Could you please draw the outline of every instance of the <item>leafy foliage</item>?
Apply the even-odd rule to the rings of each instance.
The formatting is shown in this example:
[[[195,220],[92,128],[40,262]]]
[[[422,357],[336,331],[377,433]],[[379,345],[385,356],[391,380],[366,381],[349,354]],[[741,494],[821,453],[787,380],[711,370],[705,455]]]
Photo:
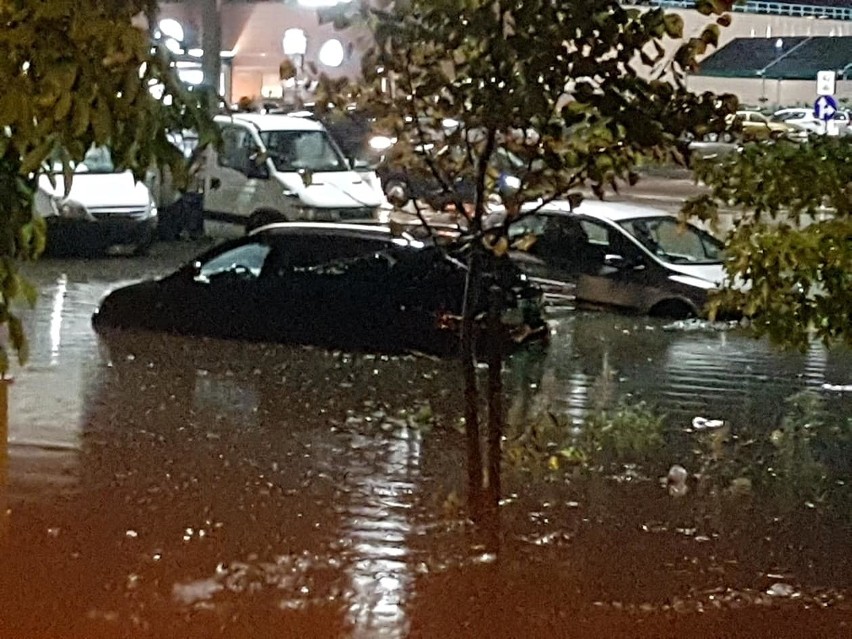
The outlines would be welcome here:
[[[153,17],[157,4],[151,0],[129,0],[121,3],[98,0],[52,0],[40,2],[5,0],[0,3],[0,46],[5,54],[0,59],[0,80],[4,86],[0,99],[0,302],[0,324],[8,324],[8,345],[24,360],[26,355],[25,337],[9,307],[21,294],[32,303],[34,296],[16,273],[15,261],[35,259],[44,248],[44,223],[32,216],[32,200],[39,174],[49,156],[58,151],[63,162],[66,189],[71,187],[72,167],[92,145],[109,145],[117,169],[131,168],[139,180],[152,165],[167,167],[178,185],[187,178],[185,161],[179,150],[168,141],[167,132],[194,127],[205,143],[216,135],[208,118],[204,93],[189,93],[178,81],[166,50],[152,46],[147,29],[147,17]],[[7,352],[3,349],[0,373],[7,370]]]
[[[567,466],[588,470],[600,469],[608,473],[630,463],[663,467],[672,457],[664,439],[665,417],[643,402],[621,402],[612,407],[595,409],[579,424],[547,412],[522,425],[518,432],[508,432],[504,449],[506,462],[513,466],[535,470],[545,467],[555,471]]]
[[[520,162],[521,187],[502,196],[511,218],[518,216],[524,202],[559,198],[588,183],[601,196],[605,189],[638,179],[633,170],[638,160],[646,156],[683,158],[685,133],[700,136],[711,128],[724,128],[724,116],[737,108],[733,96],[692,95],[678,81],[708,45],[709,36],[684,42],[674,62],[664,60],[663,38],[682,38],[683,21],[658,9],[626,9],[616,0],[578,0],[569,4],[538,0],[521,4],[488,0],[471,0],[461,3],[444,0],[388,2],[384,11],[363,12],[375,35],[375,45],[362,66],[367,85],[346,86],[344,81],[325,83],[328,101],[346,105],[356,100],[378,118],[377,126],[396,138],[392,161],[414,172],[433,174],[458,210],[466,208],[455,188],[462,180],[476,185],[471,206],[476,220],[482,216],[488,196],[498,191],[500,171],[493,158],[499,147],[511,152]]]
[[[725,127],[725,117],[737,108],[733,96],[697,95],[688,92],[680,80],[718,35],[714,24],[699,37],[685,41],[672,62],[666,61],[663,39],[683,37],[683,21],[657,8],[643,10],[626,8],[617,0],[574,0],[570,3],[547,0],[388,0],[375,10],[365,1],[350,16],[336,11],[332,19],[339,28],[356,19],[368,23],[375,43],[363,60],[363,84],[323,79],[318,101],[321,107],[359,105],[375,118],[377,130],[397,140],[388,160],[411,175],[424,174],[436,181],[444,195],[428,203],[456,214],[468,270],[462,325],[462,363],[464,371],[469,478],[473,519],[479,517],[478,492],[484,487],[492,514],[497,512],[503,420],[500,354],[492,347],[488,355],[487,404],[488,408],[487,463],[483,474],[478,411],[479,390],[475,372],[474,314],[482,305],[475,292],[489,290],[488,323],[493,345],[501,311],[494,274],[508,259],[508,227],[521,216],[530,215],[557,198],[578,202],[580,187],[589,186],[600,197],[620,184],[637,182],[636,165],[645,158],[686,160],[686,139]],[[500,224],[483,224],[497,197],[505,213]],[[732,0],[713,0],[707,13],[723,16]],[[413,202],[420,222],[429,228],[426,206]],[[500,165],[500,158],[512,158],[510,172]]]
[[[802,144],[780,141],[772,145],[751,145],[721,162],[698,164],[695,178],[710,186],[712,192],[688,202],[684,209],[685,213],[717,224],[722,208],[732,207],[737,210],[728,239],[728,251],[731,257],[725,267],[732,285],[712,301],[714,311],[741,310],[750,317],[758,335],[767,335],[777,342],[805,348],[814,334],[826,343],[841,342],[852,344],[852,169],[852,147],[842,138],[819,137]]]

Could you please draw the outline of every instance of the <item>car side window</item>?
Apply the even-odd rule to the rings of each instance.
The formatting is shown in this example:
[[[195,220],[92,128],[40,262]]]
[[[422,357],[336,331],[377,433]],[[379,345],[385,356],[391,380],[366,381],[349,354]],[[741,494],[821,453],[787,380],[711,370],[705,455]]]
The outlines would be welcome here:
[[[338,273],[348,264],[388,251],[390,246],[387,241],[360,238],[308,237],[296,239],[292,238],[278,244],[265,262],[261,277],[281,277],[326,275]]]
[[[622,230],[599,222],[586,219],[580,223],[587,236],[588,240],[580,257],[584,264],[590,266],[598,266],[603,265],[607,255],[619,255],[627,261],[634,263],[641,260],[641,253],[639,248],[635,246]]]
[[[543,231],[536,244],[532,247],[532,251],[541,257],[548,260],[552,259],[561,262],[572,262],[576,261],[588,242],[588,237],[579,221],[566,216],[548,216],[544,218],[547,222]]]
[[[269,245],[261,242],[252,242],[237,246],[216,255],[200,265],[195,280],[202,283],[208,283],[230,277],[236,280],[247,281],[255,280],[259,277],[264,264],[271,249]]]
[[[218,157],[218,164],[224,167],[233,169],[242,172],[246,172],[252,154],[256,152],[257,148],[252,139],[250,132],[242,127],[234,126],[225,126],[222,130],[222,147]]]
[[[508,239],[512,242],[516,241],[531,235],[537,238],[543,235],[546,224],[546,220],[544,216],[536,215],[530,215],[511,223],[508,228]]]
[[[581,225],[587,236],[589,243],[604,246],[608,243],[607,237],[607,228],[602,224],[588,220],[582,220]]]

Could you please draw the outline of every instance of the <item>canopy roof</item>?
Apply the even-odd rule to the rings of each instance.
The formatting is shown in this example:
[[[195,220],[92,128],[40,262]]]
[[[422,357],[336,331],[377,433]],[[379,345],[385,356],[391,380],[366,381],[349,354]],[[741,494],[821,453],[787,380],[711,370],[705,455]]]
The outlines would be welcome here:
[[[852,78],[852,36],[800,36],[779,38],[736,38],[703,60],[698,71],[697,75],[724,77],[763,77],[775,79],[790,79],[811,80],[816,79],[818,71],[833,70],[841,76]]]

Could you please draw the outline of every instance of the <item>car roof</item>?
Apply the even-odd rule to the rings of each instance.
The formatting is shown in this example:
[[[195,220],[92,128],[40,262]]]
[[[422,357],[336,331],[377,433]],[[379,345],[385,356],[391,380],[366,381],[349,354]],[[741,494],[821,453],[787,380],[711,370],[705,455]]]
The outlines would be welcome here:
[[[266,225],[252,231],[249,235],[269,235],[277,237],[288,236],[312,236],[343,237],[357,239],[392,240],[393,236],[389,227],[376,224],[356,224],[325,222],[280,222]]]
[[[325,130],[323,125],[314,119],[282,114],[236,113],[216,116],[215,120],[220,123],[241,122],[250,124],[260,131],[298,131],[302,130],[317,131]]]
[[[672,213],[666,210],[654,207],[626,202],[603,201],[595,199],[585,199],[576,207],[570,209],[566,206],[554,206],[557,202],[552,203],[541,210],[541,215],[582,215],[616,223],[629,219],[659,217],[674,217]]]

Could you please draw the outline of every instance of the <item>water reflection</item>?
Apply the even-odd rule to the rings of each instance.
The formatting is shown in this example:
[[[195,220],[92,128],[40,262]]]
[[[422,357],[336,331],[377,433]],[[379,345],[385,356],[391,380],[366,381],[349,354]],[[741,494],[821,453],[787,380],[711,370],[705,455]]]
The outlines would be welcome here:
[[[342,529],[357,557],[348,569],[352,583],[352,600],[348,610],[348,622],[352,625],[352,637],[408,637],[406,605],[413,581],[410,564],[412,560],[407,544],[413,530],[408,515],[416,495],[420,456],[420,434],[405,424],[386,434],[384,441],[357,433],[351,435],[350,449],[368,452],[374,463],[351,467],[347,477],[347,488],[352,498],[343,511]]]
[[[770,428],[780,415],[784,399],[803,389],[824,390],[826,386],[847,384],[851,378],[849,350],[830,351],[815,343],[806,354],[782,352],[763,341],[753,340],[737,331],[715,329],[668,331],[666,321],[578,312],[557,318],[549,349],[526,351],[515,356],[512,363],[517,391],[525,393],[524,397],[514,397],[514,402],[528,404],[521,412],[528,415],[544,409],[582,420],[590,410],[611,405],[620,398],[646,401],[668,416],[672,423],[687,424],[696,416],[753,422],[759,427]],[[849,410],[849,402],[841,400],[843,410]]]
[[[837,477],[850,477],[840,432],[823,447],[803,447],[795,435],[814,413],[802,412],[791,422],[789,398],[809,389],[819,398],[819,411],[850,416],[850,354],[814,346],[807,354],[783,353],[732,331],[668,329],[663,321],[573,311],[554,318],[551,344],[513,355],[505,369],[508,422],[531,439],[539,422],[552,425],[543,440],[544,464],[505,462],[500,556],[488,556],[465,518],[465,480],[460,371],[451,363],[418,358],[387,358],[318,350],[141,335],[98,341],[89,328],[88,315],[117,272],[96,281],[80,271],[49,265],[40,284],[45,305],[25,317],[33,342],[33,358],[13,386],[8,497],[12,524],[0,566],[0,636],[259,636],[343,636],[551,636],[612,637],[694,633],[696,618],[709,636],[726,636],[726,619],[755,637],[777,636],[778,616],[760,626],[761,610],[787,616],[791,628],[840,637],[838,619],[847,616],[852,574],[848,512],[834,512],[793,492],[793,507],[783,511],[761,492],[810,459],[828,460]],[[621,467],[596,477],[548,465],[550,437],[577,435],[590,415],[623,402],[644,402],[666,416],[658,466]],[[687,464],[689,492],[674,500],[657,479],[675,462]],[[705,446],[726,463],[707,468],[706,482],[686,459]],[[691,427],[696,416],[723,421],[733,429],[724,440]],[[790,460],[790,466],[736,467],[759,445],[764,460]]]
[[[62,334],[63,309],[67,291],[67,276],[63,273],[57,281],[55,290],[53,293],[53,302],[50,317],[50,364],[55,365],[58,360],[61,342]]]

